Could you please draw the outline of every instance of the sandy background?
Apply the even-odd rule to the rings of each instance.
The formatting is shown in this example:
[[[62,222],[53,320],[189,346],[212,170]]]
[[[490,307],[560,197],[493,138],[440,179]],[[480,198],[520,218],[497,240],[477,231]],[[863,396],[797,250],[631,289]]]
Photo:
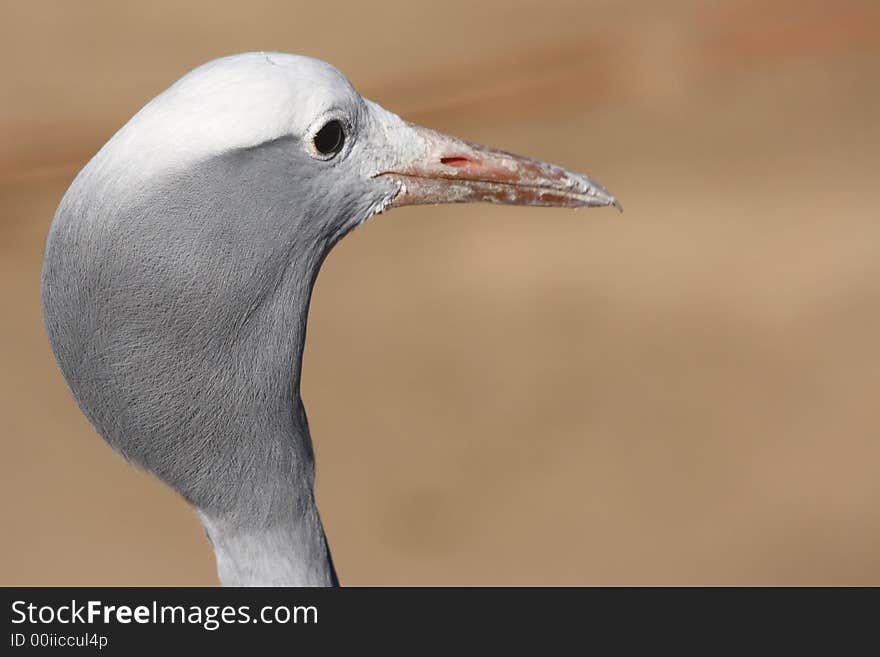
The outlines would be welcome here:
[[[793,0],[704,2],[496,0],[395,1],[378,3],[3,2],[0,6],[0,471],[0,584],[215,584],[213,556],[194,514],[175,495],[113,454],[88,425],[65,388],[42,329],[38,295],[42,244],[55,208],[76,171],[131,114],[190,68],[219,55],[258,49],[299,52],[327,59],[346,72],[363,94],[418,123],[588,172],[620,197],[627,211],[572,212],[485,206],[402,209],[376,219],[344,240],[327,260],[316,287],[305,356],[303,390],[317,451],[319,503],[341,580],[350,584],[880,584],[880,210],[880,5],[872,0],[829,3]]]

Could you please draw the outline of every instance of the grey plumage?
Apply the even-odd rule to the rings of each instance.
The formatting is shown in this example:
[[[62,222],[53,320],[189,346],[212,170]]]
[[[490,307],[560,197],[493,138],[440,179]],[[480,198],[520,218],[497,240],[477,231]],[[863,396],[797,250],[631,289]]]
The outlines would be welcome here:
[[[387,175],[426,155],[427,147],[408,134],[409,125],[360,97],[342,75],[324,63],[292,56],[256,53],[211,63],[160,96],[109,142],[75,179],[56,212],[46,245],[42,283],[45,324],[57,360],[76,401],[106,441],[132,463],[157,475],[197,509],[217,553],[221,581],[227,584],[336,584],[336,578],[313,497],[314,459],[305,411],[299,395],[301,361],[311,289],[321,264],[334,244],[357,225],[406,194],[407,174]],[[325,116],[343,116],[348,134],[346,150],[326,160],[314,151],[310,138]],[[227,135],[273,102],[275,84],[290,92],[290,104],[274,113],[278,124],[242,131],[239,140]],[[617,204],[600,186],[582,205]],[[215,107],[220,118],[209,135],[200,123]],[[229,112],[227,95],[252,92],[256,99],[234,99],[240,108]],[[199,146],[215,133],[229,142]]]

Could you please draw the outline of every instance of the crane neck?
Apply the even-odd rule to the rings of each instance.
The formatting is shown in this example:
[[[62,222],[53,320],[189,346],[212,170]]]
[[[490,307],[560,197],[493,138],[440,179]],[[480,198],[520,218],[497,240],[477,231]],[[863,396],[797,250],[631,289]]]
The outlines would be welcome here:
[[[301,365],[312,287],[324,258],[358,209],[342,204],[340,218],[318,217],[301,207],[301,191],[311,183],[289,159],[296,150],[284,139],[259,149],[239,149],[186,168],[136,180],[116,175],[117,161],[106,154],[93,159],[64,196],[47,239],[43,285],[44,315],[53,350],[74,397],[104,439],[131,462],[152,473],[174,489],[200,513],[216,553],[223,584],[327,584],[336,580],[314,499],[314,453],[299,390]]]
[[[194,501],[215,553],[219,578],[224,586],[335,586],[339,585],[314,497],[315,462],[308,422],[299,391],[306,326],[312,288],[326,250],[317,250],[291,263],[280,280],[253,312],[253,326],[262,328],[248,336],[246,330],[240,332],[239,353],[247,355],[249,375],[244,377],[250,393],[240,392],[237,399],[250,397],[257,411],[236,414],[253,418],[251,426],[231,428],[235,433],[225,437],[225,468],[233,469],[234,476],[224,478],[223,493],[235,492],[226,506],[200,505]]]
[[[240,523],[198,512],[215,553],[219,578],[223,586],[338,586],[338,580],[314,500],[309,498],[296,506],[296,514],[285,522],[277,522],[263,526],[244,526]]]

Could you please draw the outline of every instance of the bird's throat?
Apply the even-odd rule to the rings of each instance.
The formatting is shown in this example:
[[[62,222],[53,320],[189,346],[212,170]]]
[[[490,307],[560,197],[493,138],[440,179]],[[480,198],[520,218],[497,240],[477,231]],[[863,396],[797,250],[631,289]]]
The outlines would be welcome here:
[[[226,481],[222,490],[237,490],[232,507],[196,507],[215,552],[219,578],[224,586],[336,586],[338,582],[314,497],[314,454],[305,411],[299,394],[300,372],[311,289],[324,254],[320,253],[305,261],[291,263],[276,286],[258,306],[254,317],[268,333],[251,337],[263,339],[239,345],[252,355],[247,361],[255,366],[250,384],[259,413],[254,413],[255,423],[245,434],[227,438],[225,452],[238,462],[233,481]]]

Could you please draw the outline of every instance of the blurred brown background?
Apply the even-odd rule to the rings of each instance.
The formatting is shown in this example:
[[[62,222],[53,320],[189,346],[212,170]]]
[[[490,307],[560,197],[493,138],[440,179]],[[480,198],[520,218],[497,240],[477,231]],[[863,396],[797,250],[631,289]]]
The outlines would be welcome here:
[[[194,513],[164,486],[129,467],[103,444],[72,402],[51,354],[40,320],[39,281],[43,241],[55,208],[78,168],[142,105],[189,69],[214,57],[248,49],[298,52],[326,59],[344,71],[364,95],[418,123],[588,172],[622,199],[626,214],[482,206],[405,209],[377,218],[347,238],[327,260],[314,293],[302,388],[317,449],[319,503],[341,580],[351,584],[880,584],[880,229],[877,195],[880,166],[880,5],[875,1],[764,1],[394,0],[381,3],[271,2],[3,2],[0,12],[0,284],[2,290],[0,412],[0,584],[215,584],[214,559]]]

